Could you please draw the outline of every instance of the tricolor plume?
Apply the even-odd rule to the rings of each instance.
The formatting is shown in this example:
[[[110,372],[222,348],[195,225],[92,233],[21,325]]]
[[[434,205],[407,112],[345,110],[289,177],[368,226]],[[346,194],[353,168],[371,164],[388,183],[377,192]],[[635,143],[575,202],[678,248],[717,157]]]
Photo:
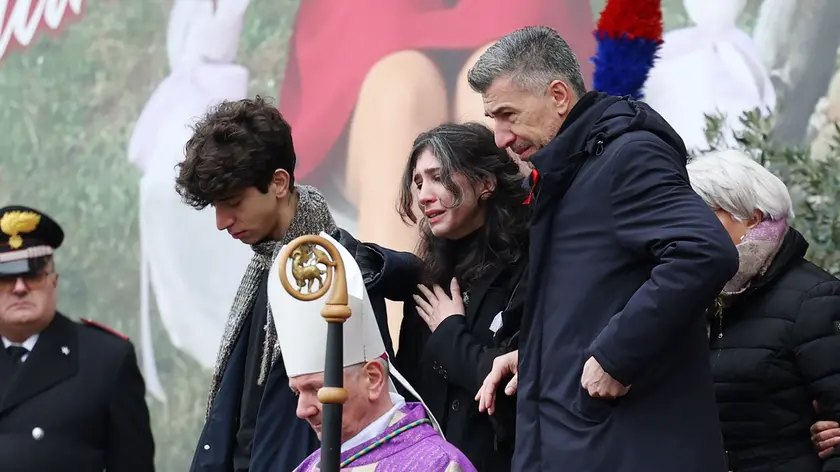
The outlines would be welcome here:
[[[661,0],[608,0],[600,16],[594,33],[597,43],[597,53],[591,60],[595,66],[593,85],[595,90],[613,95],[622,96],[629,95],[636,99],[641,99],[644,84],[652,67],[662,40],[663,29],[662,22]]]

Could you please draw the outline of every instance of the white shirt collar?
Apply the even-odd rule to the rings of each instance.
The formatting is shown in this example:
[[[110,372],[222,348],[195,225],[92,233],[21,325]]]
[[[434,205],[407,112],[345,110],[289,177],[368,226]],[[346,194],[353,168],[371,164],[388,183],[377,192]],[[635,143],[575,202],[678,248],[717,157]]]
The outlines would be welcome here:
[[[38,338],[39,338],[39,334],[34,334],[24,341],[25,342],[19,343],[13,342],[5,337],[1,337],[4,345],[4,349],[12,345],[22,346],[31,352],[37,342]]]
[[[355,436],[342,444],[341,449],[342,453],[350,449],[379,436],[387,429],[390,424],[393,417],[400,408],[405,405],[405,399],[397,393],[388,392],[394,406],[390,410],[366,427]]]
[[[39,334],[37,333],[28,338],[22,343],[17,343],[13,342],[6,337],[2,337],[3,344],[5,349],[12,345],[21,346],[27,349],[28,353],[23,356],[21,360],[24,361],[28,358],[29,353],[33,350],[39,338]]]

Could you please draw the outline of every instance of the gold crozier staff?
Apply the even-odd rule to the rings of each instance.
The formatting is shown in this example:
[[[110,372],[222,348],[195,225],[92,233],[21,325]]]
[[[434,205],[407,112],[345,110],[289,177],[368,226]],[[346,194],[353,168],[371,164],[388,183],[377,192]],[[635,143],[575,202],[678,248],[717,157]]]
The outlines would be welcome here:
[[[343,387],[343,324],[351,315],[351,310],[348,304],[348,293],[344,263],[338,249],[330,242],[319,235],[304,235],[292,241],[284,247],[278,257],[281,262],[278,275],[285,290],[296,299],[303,301],[314,301],[324,296],[333,288],[328,301],[321,311],[321,315],[327,322],[328,326],[324,372],[324,386],[318,392],[318,399],[323,405],[323,417],[320,471],[325,472],[339,472],[340,468],[342,413],[342,407],[347,398],[347,392]],[[288,267],[291,263],[291,276],[298,287],[294,287],[289,279]],[[321,269],[318,264],[323,264],[327,269]]]

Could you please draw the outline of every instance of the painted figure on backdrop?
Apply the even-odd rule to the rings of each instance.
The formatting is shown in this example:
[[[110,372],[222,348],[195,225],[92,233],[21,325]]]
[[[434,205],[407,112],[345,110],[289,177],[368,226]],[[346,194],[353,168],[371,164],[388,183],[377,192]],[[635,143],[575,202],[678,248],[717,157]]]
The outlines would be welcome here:
[[[742,130],[740,121],[743,113],[758,108],[764,113],[776,111],[776,94],[767,69],[761,60],[757,46],[751,37],[737,26],[736,21],[746,4],[746,0],[683,0],[684,7],[694,26],[669,31],[664,35],[662,48],[645,85],[645,101],[659,112],[679,134],[689,151],[706,149],[708,144],[705,134],[706,122],[705,114],[724,113],[726,127],[732,130]],[[733,143],[731,133],[726,133],[726,139]]]
[[[467,87],[466,72],[488,45],[505,34],[525,25],[542,24],[561,30],[582,63],[587,82],[592,69],[588,61],[594,50],[593,17],[589,0],[524,0],[513,8],[504,0],[371,0],[360,4],[338,0],[308,0],[300,4],[280,98],[280,109],[290,120],[301,157],[298,173],[301,180],[322,187],[340,225],[357,221],[359,237],[393,249],[413,250],[417,239],[417,228],[405,226],[394,210],[405,156],[417,134],[444,122],[484,121],[481,98]]]
[[[832,78],[826,96],[820,99],[810,122],[811,130],[813,137],[810,147],[811,156],[817,159],[824,159],[831,154],[838,138],[838,132],[837,125],[840,124],[840,70]]]
[[[247,95],[249,75],[247,68],[235,63],[244,15],[250,0],[175,0],[170,13],[166,42],[169,72],[149,98],[136,122],[128,147],[128,160],[142,172],[139,191],[141,299],[140,325],[144,372],[152,394],[159,399],[165,399],[165,392],[158,378],[150,326],[152,299],[172,345],[184,352],[206,369],[211,369],[215,362],[218,343],[223,333],[229,307],[242,273],[253,252],[216,229],[213,209],[196,211],[182,204],[179,197],[172,189],[172,182],[177,173],[175,166],[184,158],[184,146],[193,133],[189,125],[219,101],[241,99]]]

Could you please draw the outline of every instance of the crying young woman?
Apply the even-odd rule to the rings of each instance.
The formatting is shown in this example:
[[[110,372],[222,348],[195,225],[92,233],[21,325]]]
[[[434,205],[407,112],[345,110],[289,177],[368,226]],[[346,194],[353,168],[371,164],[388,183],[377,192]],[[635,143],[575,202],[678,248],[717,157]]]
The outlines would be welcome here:
[[[495,357],[516,347],[525,294],[528,259],[528,232],[530,215],[528,169],[504,150],[496,147],[492,131],[478,123],[441,125],[419,135],[414,143],[404,170],[398,209],[404,221],[418,224],[420,234],[413,272],[403,276],[413,282],[408,290],[388,295],[392,299],[404,302],[404,314],[400,328],[395,365],[413,385],[439,423],[447,440],[464,452],[479,472],[506,472],[510,470],[514,442],[515,398],[501,395],[494,416],[479,414],[475,397]],[[376,247],[385,253],[386,264],[391,251]]]

